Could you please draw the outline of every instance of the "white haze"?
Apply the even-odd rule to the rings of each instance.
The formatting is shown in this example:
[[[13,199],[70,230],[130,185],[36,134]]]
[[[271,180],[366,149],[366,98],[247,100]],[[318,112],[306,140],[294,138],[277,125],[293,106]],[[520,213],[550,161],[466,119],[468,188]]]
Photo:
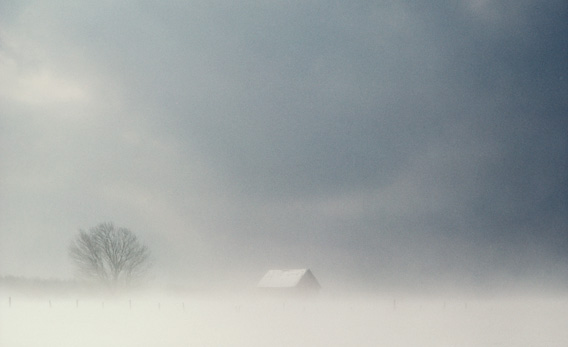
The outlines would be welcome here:
[[[161,294],[106,299],[74,296],[22,295],[5,287],[0,293],[0,347],[25,346],[557,346],[567,346],[568,223],[568,0],[297,1],[135,0],[108,1],[36,0],[0,0],[0,279],[24,284],[73,288],[74,269],[66,251],[76,232],[106,221],[133,230],[151,250],[154,264],[150,284]],[[244,295],[268,269],[310,268],[322,285],[324,295],[313,302],[260,300]]]
[[[38,298],[12,297],[10,306],[8,297],[2,294],[0,308],[0,346],[21,346],[93,347],[98,346],[144,347],[163,346],[173,347],[182,346],[414,346],[566,346],[568,342],[568,331],[565,324],[568,313],[568,300],[565,296],[519,295],[490,297],[474,296],[414,296],[398,294],[367,297],[335,297],[325,296],[312,300],[283,300],[231,295],[226,297],[189,296],[135,296],[110,299],[80,298]]]

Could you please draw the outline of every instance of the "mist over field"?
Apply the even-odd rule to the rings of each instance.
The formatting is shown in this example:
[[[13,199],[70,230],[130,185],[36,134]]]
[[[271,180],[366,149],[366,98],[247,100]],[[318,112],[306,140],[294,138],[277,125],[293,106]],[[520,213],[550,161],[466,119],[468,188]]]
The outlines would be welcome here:
[[[92,298],[47,300],[13,299],[9,308],[4,296],[0,309],[0,346],[265,346],[565,346],[568,342],[568,333],[565,328],[565,318],[568,313],[568,298],[555,296],[510,295],[505,297],[427,296],[375,296],[363,297],[322,296],[314,300],[287,300],[242,296],[166,296],[162,295],[115,298]]]
[[[566,312],[568,270],[568,1],[558,0],[357,1],[241,1],[96,1],[0,1],[0,314],[0,345],[91,345],[483,345],[565,345],[567,340],[558,323]],[[107,222],[130,230],[147,249],[152,269],[133,296],[153,292],[130,310],[121,296],[108,302],[83,282],[85,274],[70,257],[70,246],[78,233]],[[260,303],[248,297],[268,269],[311,269],[323,289],[314,303]]]

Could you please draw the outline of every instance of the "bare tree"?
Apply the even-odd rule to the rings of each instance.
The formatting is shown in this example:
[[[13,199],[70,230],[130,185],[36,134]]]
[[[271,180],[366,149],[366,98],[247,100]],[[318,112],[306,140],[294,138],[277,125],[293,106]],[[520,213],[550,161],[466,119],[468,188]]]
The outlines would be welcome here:
[[[150,268],[150,253],[147,247],[139,242],[136,236],[129,229],[123,228],[116,229],[112,223],[102,223],[86,232],[81,229],[69,248],[69,254],[76,266],[79,273],[83,278],[96,281],[114,290],[138,283],[147,273]]]

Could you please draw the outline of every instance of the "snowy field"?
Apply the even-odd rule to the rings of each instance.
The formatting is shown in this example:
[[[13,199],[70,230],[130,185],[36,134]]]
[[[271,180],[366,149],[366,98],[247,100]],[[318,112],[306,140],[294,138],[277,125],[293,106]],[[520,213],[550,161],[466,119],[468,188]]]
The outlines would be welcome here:
[[[568,346],[568,297],[540,297],[518,296],[510,298],[463,299],[391,297],[364,299],[319,298],[313,301],[241,299],[144,298],[104,300],[100,299],[36,299],[2,296],[0,308],[0,346],[74,346],[260,346]]]

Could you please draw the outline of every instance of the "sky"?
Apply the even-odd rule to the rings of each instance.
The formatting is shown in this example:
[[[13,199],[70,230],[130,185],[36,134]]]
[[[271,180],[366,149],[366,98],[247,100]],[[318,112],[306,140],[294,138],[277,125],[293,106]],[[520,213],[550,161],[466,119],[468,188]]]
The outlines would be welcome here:
[[[69,279],[75,274],[66,250],[76,233],[106,221],[132,230],[153,252],[155,278],[171,283],[206,285],[240,279],[239,285],[254,285],[271,268],[310,268],[325,288],[411,288],[419,290],[438,286],[497,287],[520,284],[565,286],[568,282],[568,23],[568,3],[562,0],[368,1],[99,1],[95,2],[5,0],[0,3],[0,275]]]

